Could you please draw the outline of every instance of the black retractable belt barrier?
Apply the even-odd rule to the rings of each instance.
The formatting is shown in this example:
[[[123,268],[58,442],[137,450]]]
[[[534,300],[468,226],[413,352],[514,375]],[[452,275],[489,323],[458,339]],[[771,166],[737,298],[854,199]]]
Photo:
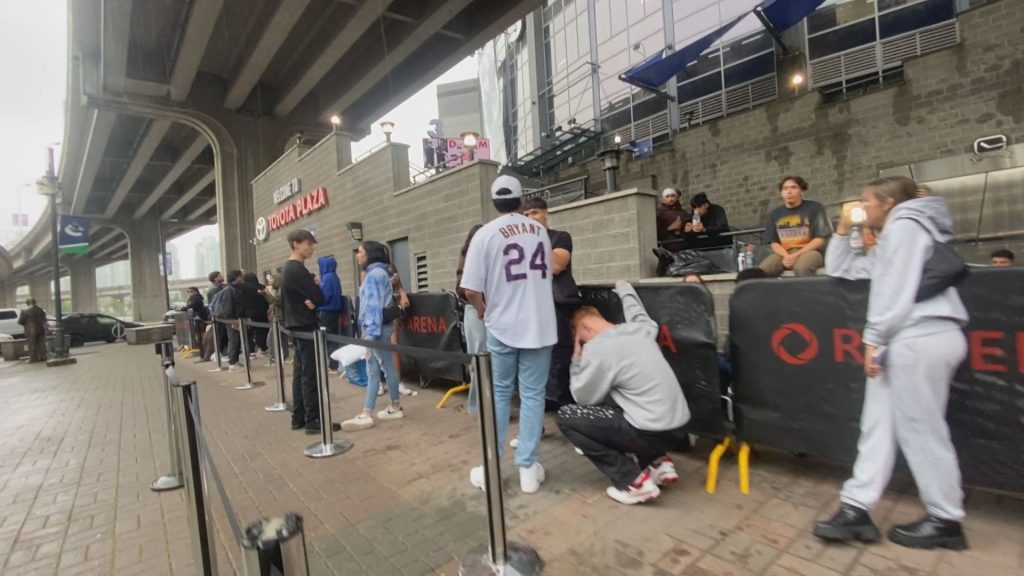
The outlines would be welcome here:
[[[253,324],[246,318],[238,318],[239,330],[239,334],[241,345],[241,354],[246,373],[246,383],[240,386],[236,386],[235,389],[240,390],[247,390],[262,386],[266,383],[262,381],[253,381],[252,376],[251,363],[248,338],[248,327]]]
[[[161,357],[162,379],[162,385],[164,390],[169,452],[169,472],[157,478],[150,485],[151,490],[159,492],[177,489],[185,486],[182,477],[182,449],[180,443],[180,437],[177,430],[179,419],[177,412],[179,408],[178,403],[174,401],[174,392],[172,388],[172,382],[176,380],[174,369],[174,351],[170,341],[165,341],[157,344],[157,348]]]
[[[222,353],[220,345],[219,333],[217,326],[218,323],[224,325],[226,329],[230,329],[230,327],[226,321],[222,319],[218,319],[214,318],[211,323],[211,327],[213,331],[214,354],[216,359],[216,366],[208,371],[213,372],[218,372],[228,369],[222,365]]]
[[[400,344],[421,348],[458,353],[463,353],[462,330],[458,312],[456,295],[449,293],[420,293],[409,295],[410,306],[398,328]],[[409,357],[408,361],[403,360],[402,364],[403,372],[407,369],[414,371],[422,378],[427,379],[438,378],[458,382],[467,382],[466,363],[445,357],[424,358],[420,357]]]
[[[861,337],[866,315],[868,282],[821,278],[774,280],[752,280],[739,285],[730,303],[730,336],[733,358],[737,424],[743,439],[777,449],[804,452],[844,464],[854,461],[865,385]],[[1018,456],[1024,438],[1024,336],[1019,319],[1024,318],[1024,269],[977,269],[957,288],[971,318],[966,330],[969,346],[968,357],[954,378],[946,414],[966,484],[1015,492],[1024,492],[1024,461]]]
[[[725,434],[726,415],[722,405],[718,365],[714,299],[703,285],[679,282],[675,283],[633,284],[649,316],[661,326],[658,338],[662,351],[682,386],[691,414],[689,427],[692,432],[709,436],[721,436]],[[595,306],[610,322],[619,323],[624,321],[621,303],[609,286],[581,286],[580,291],[585,305]]]

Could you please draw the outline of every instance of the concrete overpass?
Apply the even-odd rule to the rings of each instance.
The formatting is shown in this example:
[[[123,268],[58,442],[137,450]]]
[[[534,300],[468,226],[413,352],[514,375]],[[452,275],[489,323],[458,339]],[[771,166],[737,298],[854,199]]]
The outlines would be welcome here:
[[[93,217],[93,253],[61,260],[71,279],[76,311],[96,308],[95,267],[111,261],[130,259],[136,319],[158,319],[165,306],[158,266],[161,242],[206,223],[219,223],[223,268],[255,267],[253,218],[249,182],[295,141],[317,140],[331,129],[330,116],[339,115],[345,139],[338,152],[344,163],[351,161],[350,142],[369,133],[369,124],[537,7],[541,0],[196,0],[175,2],[156,0],[77,0],[69,3],[67,92],[64,141],[59,170],[63,212]],[[28,284],[39,301],[50,301],[51,249],[46,213],[20,244],[9,248],[8,265],[0,264],[0,298],[10,303],[17,286]]]

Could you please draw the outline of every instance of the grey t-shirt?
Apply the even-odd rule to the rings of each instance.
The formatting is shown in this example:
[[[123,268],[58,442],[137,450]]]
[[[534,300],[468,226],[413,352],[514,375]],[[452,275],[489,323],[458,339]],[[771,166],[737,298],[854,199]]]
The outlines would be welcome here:
[[[801,204],[793,208],[781,206],[773,210],[768,217],[764,237],[764,244],[779,243],[788,251],[802,248],[815,238],[829,239],[833,231],[832,226],[822,205],[814,201],[804,200]]]

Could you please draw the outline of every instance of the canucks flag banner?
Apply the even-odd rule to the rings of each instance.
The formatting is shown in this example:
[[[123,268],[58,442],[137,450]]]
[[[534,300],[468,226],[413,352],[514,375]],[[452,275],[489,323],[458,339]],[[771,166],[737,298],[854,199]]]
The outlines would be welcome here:
[[[58,244],[58,249],[61,254],[84,254],[88,253],[90,224],[90,219],[86,217],[66,215],[61,215],[60,220]]]

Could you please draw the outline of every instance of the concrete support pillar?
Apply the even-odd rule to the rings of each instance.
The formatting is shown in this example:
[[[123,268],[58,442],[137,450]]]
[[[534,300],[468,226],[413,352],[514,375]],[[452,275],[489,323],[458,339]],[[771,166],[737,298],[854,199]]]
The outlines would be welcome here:
[[[131,269],[133,316],[134,321],[152,322],[161,320],[166,310],[166,300],[164,278],[160,275],[159,258],[161,250],[159,224],[154,216],[129,222],[121,226],[129,238],[129,258]]]
[[[64,264],[69,270],[71,294],[71,312],[98,312],[96,278],[96,265],[89,257],[80,259],[69,259]]]
[[[38,305],[46,310],[47,312],[52,314],[55,309],[52,290],[52,274],[50,270],[45,271],[32,277],[29,282],[30,293],[31,297],[37,301]]]
[[[9,281],[0,285],[0,307],[9,308],[19,308],[20,304],[17,302],[16,293],[17,286],[13,282]]]

